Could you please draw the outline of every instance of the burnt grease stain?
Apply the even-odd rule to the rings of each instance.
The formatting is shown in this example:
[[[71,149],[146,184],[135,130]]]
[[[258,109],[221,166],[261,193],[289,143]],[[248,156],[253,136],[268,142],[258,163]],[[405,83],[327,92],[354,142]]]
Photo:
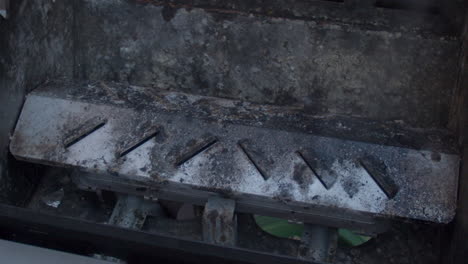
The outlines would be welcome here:
[[[312,175],[310,170],[307,166],[306,164],[296,164],[294,167],[293,176],[293,180],[297,183],[300,188],[301,193],[306,194],[308,193],[310,185],[314,182],[313,181]]]
[[[441,156],[440,154],[436,152],[432,152],[431,155],[431,160],[439,162],[440,160],[441,162]]]
[[[343,185],[343,188],[350,198],[353,198],[355,194],[357,194],[359,191],[359,187],[357,183],[352,180],[353,179],[347,178],[349,179],[346,179]]]
[[[161,9],[161,14],[164,20],[167,22],[171,21],[175,16],[177,12],[177,8],[175,8],[168,6],[164,6],[162,10]]]

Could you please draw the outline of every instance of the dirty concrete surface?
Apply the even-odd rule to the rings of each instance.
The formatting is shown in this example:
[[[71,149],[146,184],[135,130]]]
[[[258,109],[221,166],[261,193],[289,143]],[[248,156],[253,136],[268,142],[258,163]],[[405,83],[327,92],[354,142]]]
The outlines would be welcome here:
[[[345,114],[380,120],[401,120],[417,127],[433,127],[444,126],[448,118],[447,113],[456,79],[459,42],[451,36],[425,35],[415,33],[389,32],[379,29],[363,29],[339,23],[294,20],[261,16],[231,14],[222,16],[199,9],[175,8],[169,17],[165,16],[165,7],[149,5],[140,5],[126,1],[85,1],[76,11],[80,21],[77,26],[77,36],[81,41],[76,43],[79,52],[76,58],[75,73],[79,78],[97,80],[110,80],[163,89],[238,99],[260,103],[294,106],[315,114]]]
[[[27,1],[11,1],[10,9],[11,13],[9,20],[0,19],[0,96],[1,100],[0,107],[0,176],[1,180],[0,187],[0,201],[10,203],[28,192],[27,187],[16,187],[20,186],[26,186],[27,182],[22,181],[20,177],[14,177],[15,171],[21,173],[21,169],[12,158],[8,157],[7,151],[10,135],[13,129],[26,93],[50,78],[72,76],[73,55],[72,50],[72,30],[73,14],[71,1],[58,1],[40,0],[33,5]]]

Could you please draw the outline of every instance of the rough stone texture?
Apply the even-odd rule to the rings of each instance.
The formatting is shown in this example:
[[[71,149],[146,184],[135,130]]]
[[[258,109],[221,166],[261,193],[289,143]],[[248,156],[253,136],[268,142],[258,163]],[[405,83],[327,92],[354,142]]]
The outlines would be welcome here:
[[[166,7],[164,12],[169,18],[175,8],[202,8],[209,11],[225,13],[251,14],[272,17],[280,17],[301,20],[311,20],[323,22],[337,22],[344,24],[358,26],[362,28],[383,30],[391,32],[409,32],[413,34],[432,35],[457,35],[460,31],[463,24],[463,0],[445,0],[441,6],[437,0],[331,0],[312,1],[306,0],[285,1],[281,0],[250,0],[246,1],[204,0],[134,0],[140,3],[148,3]]]
[[[12,195],[19,195],[27,191],[27,182],[21,177],[9,177],[8,173],[29,173],[15,165],[12,159],[7,158],[7,149],[9,138],[15,123],[26,92],[32,89],[46,80],[58,76],[67,76],[71,77],[73,61],[72,50],[72,35],[71,35],[73,16],[71,1],[61,1],[43,0],[33,1],[11,1],[11,16],[9,20],[0,19],[0,122],[0,200],[8,203]]]
[[[294,106],[315,114],[345,114],[380,120],[402,120],[414,126],[444,126],[448,118],[449,103],[454,88],[457,70],[458,41],[442,37],[427,37],[405,33],[363,29],[339,23],[322,23],[239,14],[221,14],[200,9],[173,9],[169,14],[167,8],[150,5],[140,5],[126,1],[98,1],[88,0],[76,11],[81,20],[77,25],[80,42],[76,43],[80,52],[77,58],[76,76],[85,79],[102,79],[198,94],[233,98],[261,103]]]

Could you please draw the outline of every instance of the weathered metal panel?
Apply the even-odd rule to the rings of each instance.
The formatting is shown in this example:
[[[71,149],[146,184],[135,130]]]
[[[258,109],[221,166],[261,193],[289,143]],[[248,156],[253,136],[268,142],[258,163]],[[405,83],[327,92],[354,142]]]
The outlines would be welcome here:
[[[189,195],[196,196],[197,192],[207,191],[260,202],[266,200],[272,202],[326,207],[391,217],[403,217],[445,223],[451,221],[455,212],[459,159],[458,155],[432,150],[419,150],[358,142],[262,126],[263,120],[254,120],[248,125],[227,121],[221,117],[209,120],[200,118],[193,112],[172,111],[156,100],[134,104],[102,93],[95,96],[101,98],[101,103],[91,103],[85,98],[83,89],[92,89],[96,84],[91,84],[69,94],[52,89],[39,89],[28,96],[11,142],[11,152],[18,158],[42,163],[79,168],[124,182],[131,180],[149,185],[161,184],[168,190],[186,189]],[[173,102],[182,101],[196,105],[198,101],[210,100],[210,112],[216,117],[223,105],[234,105],[242,112],[243,106],[240,102],[193,96],[175,93],[166,93],[162,98]],[[78,129],[95,118],[107,121],[100,128],[91,132]],[[67,147],[63,140],[70,136],[70,131],[80,131],[87,136]],[[146,89],[139,87],[130,87],[117,91],[126,91],[126,97],[147,93]],[[132,142],[133,146],[126,146],[130,151],[122,155],[121,146]],[[269,107],[257,107],[261,111],[268,112]]]

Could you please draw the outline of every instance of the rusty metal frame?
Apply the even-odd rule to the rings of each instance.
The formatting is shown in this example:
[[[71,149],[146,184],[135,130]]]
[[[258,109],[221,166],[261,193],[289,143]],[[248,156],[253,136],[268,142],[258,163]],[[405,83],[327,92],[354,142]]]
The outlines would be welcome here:
[[[42,213],[27,209],[0,204],[0,226],[4,231],[15,232],[18,236],[23,235],[30,238],[37,238],[43,241],[52,241],[66,245],[71,248],[75,247],[93,247],[101,253],[117,257],[126,258],[136,254],[142,256],[158,258],[169,256],[171,261],[192,261],[197,264],[201,261],[208,261],[212,263],[229,260],[235,263],[285,263],[297,264],[314,262],[299,259],[295,257],[268,253],[256,250],[218,245],[203,242],[174,236],[143,232],[111,225],[84,221],[77,219]]]

